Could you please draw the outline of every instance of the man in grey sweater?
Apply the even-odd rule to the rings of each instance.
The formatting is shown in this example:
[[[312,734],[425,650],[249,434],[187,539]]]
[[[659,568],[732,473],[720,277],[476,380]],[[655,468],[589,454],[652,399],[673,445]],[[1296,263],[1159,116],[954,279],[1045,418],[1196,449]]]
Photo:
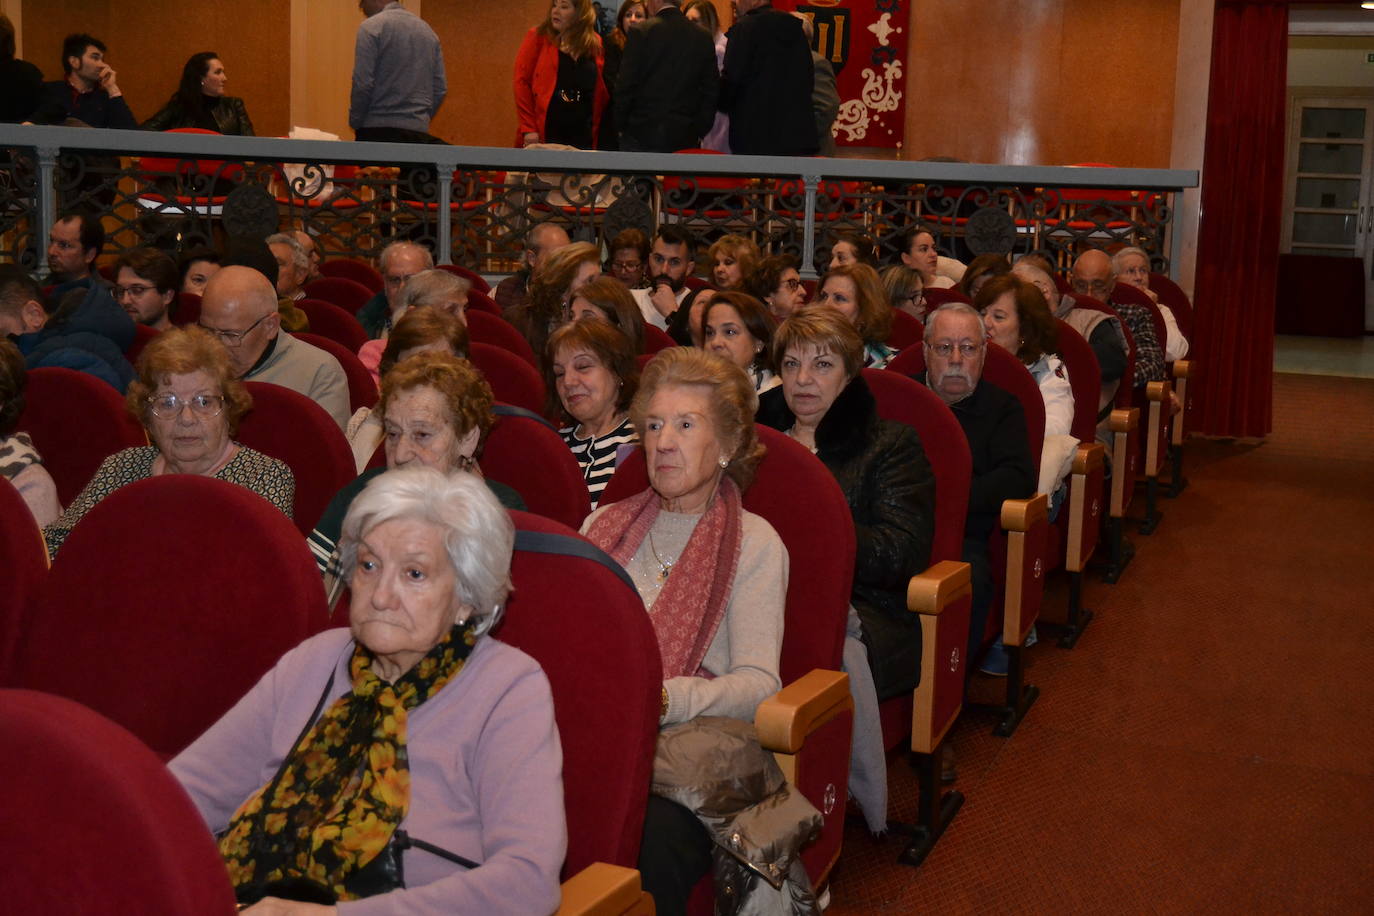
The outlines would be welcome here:
[[[367,17],[359,27],[356,40],[349,114],[349,123],[359,141],[443,143],[428,132],[431,121],[446,96],[446,79],[442,51],[438,37],[425,21],[404,8],[398,0],[360,0],[359,6]]]

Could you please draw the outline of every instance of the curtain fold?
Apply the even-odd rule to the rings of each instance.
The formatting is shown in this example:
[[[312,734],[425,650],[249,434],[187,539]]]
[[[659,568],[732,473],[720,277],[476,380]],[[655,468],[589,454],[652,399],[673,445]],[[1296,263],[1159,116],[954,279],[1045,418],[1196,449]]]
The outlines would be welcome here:
[[[1288,4],[1282,0],[1242,2],[1219,0],[1215,14],[1195,297],[1196,307],[1194,342],[1200,372],[1192,395],[1191,429],[1202,434],[1260,438],[1271,431],[1275,302],[1283,195]]]

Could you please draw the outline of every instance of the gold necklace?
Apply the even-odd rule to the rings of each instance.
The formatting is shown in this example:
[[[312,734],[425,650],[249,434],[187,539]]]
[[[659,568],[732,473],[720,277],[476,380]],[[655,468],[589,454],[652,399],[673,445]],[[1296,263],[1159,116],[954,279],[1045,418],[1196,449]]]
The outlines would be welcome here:
[[[652,531],[649,531],[649,542],[654,559],[660,569],[656,581],[661,585],[665,583],[673,567],[674,563],[671,559],[667,561],[662,560],[658,554],[654,545]]]

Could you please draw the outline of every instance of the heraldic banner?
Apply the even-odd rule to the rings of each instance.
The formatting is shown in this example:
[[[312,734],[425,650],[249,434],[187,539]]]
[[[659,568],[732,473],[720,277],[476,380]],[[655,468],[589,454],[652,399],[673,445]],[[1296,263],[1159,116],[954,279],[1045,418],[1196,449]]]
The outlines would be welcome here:
[[[909,36],[909,0],[775,0],[778,9],[793,9],[811,18],[814,30],[814,48],[829,61],[835,72],[841,105],[833,130],[838,147],[872,147],[902,149],[904,140],[906,59]]]

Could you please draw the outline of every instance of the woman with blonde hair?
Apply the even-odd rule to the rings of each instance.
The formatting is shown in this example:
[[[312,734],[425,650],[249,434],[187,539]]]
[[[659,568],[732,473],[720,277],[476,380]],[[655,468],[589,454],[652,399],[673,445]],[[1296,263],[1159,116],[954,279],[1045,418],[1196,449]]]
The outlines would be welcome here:
[[[536,143],[555,143],[586,149],[594,149],[596,131],[609,98],[603,76],[604,58],[601,40],[595,29],[595,13],[591,0],[552,0],[545,22],[529,30],[518,52],[515,64],[514,87],[518,120],[517,147]]]
[[[760,258],[759,248],[753,241],[741,235],[728,234],[721,237],[709,247],[708,254],[711,265],[712,277],[715,288],[720,291],[742,290],[745,278],[754,270]]]
[[[886,367],[898,351],[885,343],[892,326],[892,309],[876,269],[864,263],[852,263],[831,268],[821,280],[815,304],[834,308],[850,321],[864,342],[864,367],[881,369]]]

